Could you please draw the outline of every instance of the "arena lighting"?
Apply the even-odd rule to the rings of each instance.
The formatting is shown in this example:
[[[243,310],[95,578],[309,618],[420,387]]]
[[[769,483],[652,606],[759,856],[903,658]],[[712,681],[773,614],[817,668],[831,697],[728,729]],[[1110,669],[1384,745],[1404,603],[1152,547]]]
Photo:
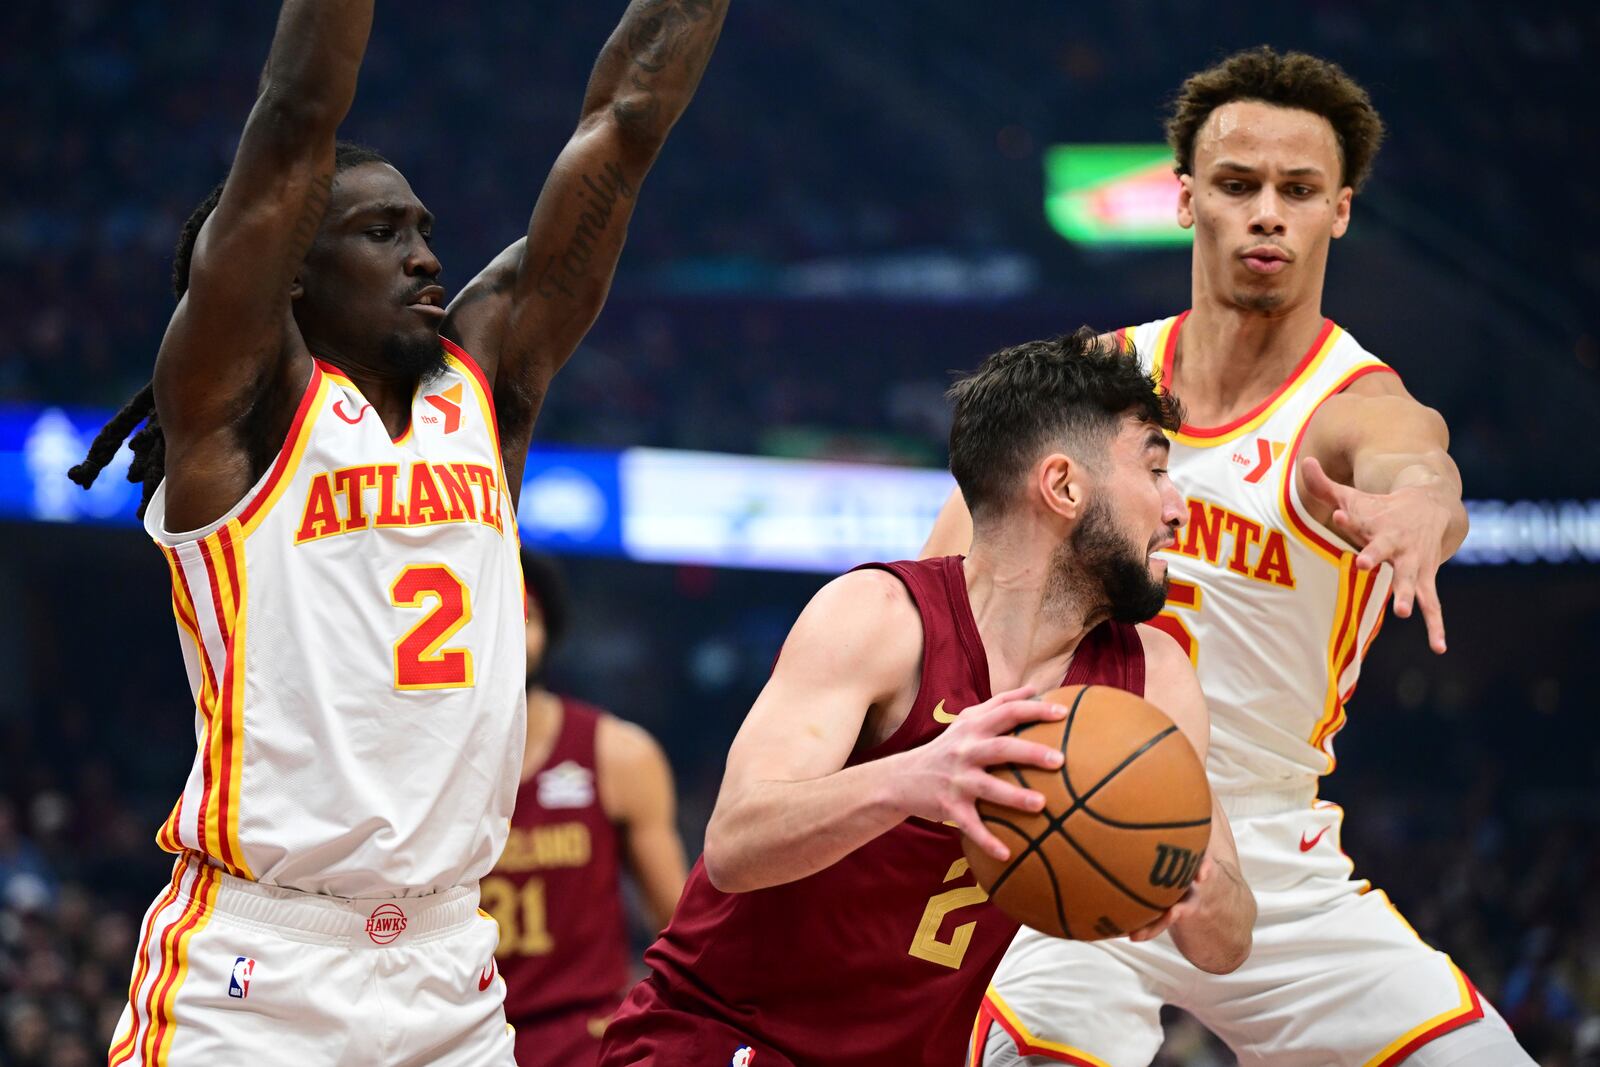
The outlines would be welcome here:
[[[1087,246],[1175,246],[1191,244],[1191,232],[1178,226],[1175,215],[1179,184],[1173,171],[1171,150],[1165,144],[1068,144],[1049,147],[1042,155],[1045,169],[1045,215],[1053,229],[1070,242]]]
[[[867,560],[907,558],[916,555],[953,483],[946,471],[857,463],[823,462],[643,448],[617,452],[540,448],[530,453],[520,500],[519,525],[525,542],[558,552],[623,557],[642,561],[833,573]],[[65,471],[80,459],[106,412],[0,406],[0,519],[133,526],[139,490],[124,480],[129,456],[126,445],[90,492],[67,481]],[[1600,500],[1530,501],[1468,500],[1472,533],[1452,562],[1463,565],[1600,564]]]

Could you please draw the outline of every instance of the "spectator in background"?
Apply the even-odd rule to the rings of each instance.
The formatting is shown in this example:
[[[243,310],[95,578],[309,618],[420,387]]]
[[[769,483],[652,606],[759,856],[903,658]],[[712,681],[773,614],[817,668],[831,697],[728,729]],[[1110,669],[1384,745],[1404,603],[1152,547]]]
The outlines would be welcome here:
[[[53,906],[56,886],[55,876],[41,851],[18,830],[16,807],[8,800],[0,797],[0,902],[23,911],[44,909]]]
[[[675,824],[675,794],[670,766],[656,741],[640,727],[546,687],[548,657],[566,632],[572,608],[565,584],[551,559],[523,551],[523,569],[527,588],[528,726],[521,782],[507,845],[494,871],[481,882],[482,902],[501,926],[497,961],[507,984],[506,1014],[516,1031],[516,1058],[520,1067],[590,1067],[597,1062],[601,1035],[633,980],[630,948],[619,874],[624,866],[639,888],[652,937],[666,925],[681,893],[686,875],[684,852]]]

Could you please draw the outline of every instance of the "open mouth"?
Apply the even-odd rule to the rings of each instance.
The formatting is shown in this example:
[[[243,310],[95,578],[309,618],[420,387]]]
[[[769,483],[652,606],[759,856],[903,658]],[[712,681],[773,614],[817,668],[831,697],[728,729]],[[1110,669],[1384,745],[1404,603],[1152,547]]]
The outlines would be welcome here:
[[[426,287],[418,292],[407,306],[413,310],[431,317],[443,318],[445,314],[444,299],[444,291],[441,286],[434,285]]]

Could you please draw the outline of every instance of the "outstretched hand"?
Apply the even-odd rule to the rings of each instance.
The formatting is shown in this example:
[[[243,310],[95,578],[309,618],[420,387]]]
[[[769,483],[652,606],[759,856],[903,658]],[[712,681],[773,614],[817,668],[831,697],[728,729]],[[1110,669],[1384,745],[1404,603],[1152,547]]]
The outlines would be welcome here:
[[[1430,646],[1435,653],[1444,653],[1447,648],[1441,605],[1436,587],[1436,575],[1444,559],[1443,541],[1451,519],[1451,511],[1428,486],[1401,486],[1388,494],[1367,493],[1329,478],[1316,458],[1303,458],[1299,466],[1307,493],[1333,508],[1331,528],[1360,550],[1355,566],[1369,572],[1387,562],[1393,569],[1393,611],[1396,616],[1408,619],[1419,604],[1426,624]]]

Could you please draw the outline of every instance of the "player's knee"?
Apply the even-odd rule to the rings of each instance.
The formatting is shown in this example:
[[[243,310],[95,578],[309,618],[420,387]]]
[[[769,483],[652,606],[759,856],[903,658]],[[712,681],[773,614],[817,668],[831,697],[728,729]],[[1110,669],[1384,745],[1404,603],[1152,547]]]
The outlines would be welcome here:
[[[1536,1063],[1520,1046],[1507,1026],[1497,1018],[1487,1018],[1458,1029],[1428,1042],[1402,1062],[1402,1067],[1537,1067]]]

